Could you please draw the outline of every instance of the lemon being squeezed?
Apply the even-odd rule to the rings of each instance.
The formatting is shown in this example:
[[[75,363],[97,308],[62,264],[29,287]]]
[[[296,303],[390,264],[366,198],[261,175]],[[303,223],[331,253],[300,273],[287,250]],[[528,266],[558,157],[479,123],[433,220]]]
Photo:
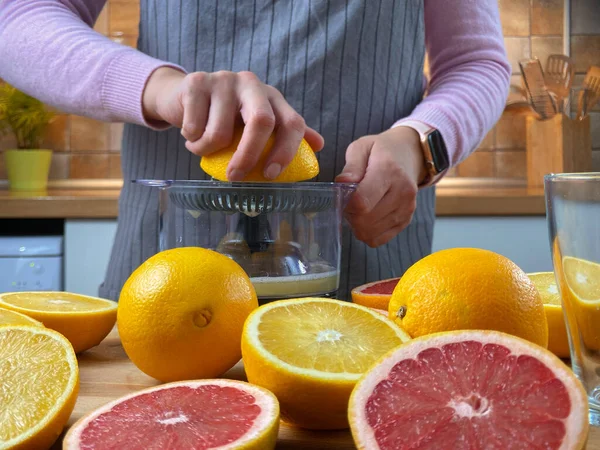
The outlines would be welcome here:
[[[290,164],[282,170],[280,174],[274,179],[267,179],[264,175],[265,163],[275,141],[275,135],[273,132],[267,142],[256,166],[245,176],[243,181],[250,182],[277,182],[281,183],[302,181],[310,179],[319,174],[319,165],[314,151],[305,139],[302,140],[294,157]],[[230,145],[218,151],[202,157],[200,164],[201,168],[210,176],[220,181],[229,181],[227,177],[227,168],[240,142],[244,128],[240,127],[235,130],[233,139]]]

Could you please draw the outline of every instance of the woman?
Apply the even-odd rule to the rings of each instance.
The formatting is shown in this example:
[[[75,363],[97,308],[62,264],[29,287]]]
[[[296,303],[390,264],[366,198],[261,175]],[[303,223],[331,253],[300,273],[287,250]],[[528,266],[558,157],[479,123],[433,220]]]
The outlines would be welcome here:
[[[138,178],[175,179],[205,179],[198,158],[229,144],[235,120],[240,117],[246,124],[243,138],[227,171],[230,180],[241,180],[256,162],[258,153],[270,133],[276,129],[276,144],[265,167],[265,176],[273,178],[289,163],[303,135],[316,150],[327,144],[319,156],[321,171],[317,181],[352,181],[360,184],[345,212],[353,232],[344,231],[340,296],[347,296],[350,288],[369,281],[401,275],[410,265],[431,251],[434,216],[434,186],[447,169],[445,164],[432,165],[428,148],[421,141],[421,137],[436,132],[438,144],[432,158],[455,166],[472,152],[501,114],[508,91],[510,74],[495,0],[384,0],[378,1],[338,0],[184,0],[174,1],[142,0],[138,50],[123,47],[91,30],[105,1],[99,0],[0,1],[0,77],[22,90],[61,110],[102,120],[126,122],[122,148],[124,184],[120,199],[118,229],[101,296],[117,299],[123,282],[141,262],[156,252],[156,193],[128,181]],[[422,75],[425,49],[429,55],[431,77],[428,86]]]

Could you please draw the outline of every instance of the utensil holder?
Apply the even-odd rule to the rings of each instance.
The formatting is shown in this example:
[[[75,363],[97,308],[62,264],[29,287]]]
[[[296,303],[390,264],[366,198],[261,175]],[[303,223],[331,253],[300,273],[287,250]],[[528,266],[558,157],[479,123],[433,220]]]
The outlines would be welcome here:
[[[526,116],[527,183],[529,187],[544,187],[544,175],[551,173],[565,173],[588,172],[592,170],[592,150],[590,128],[590,119],[589,115],[580,120],[573,120],[563,114],[559,114],[547,120],[542,121],[532,116]]]

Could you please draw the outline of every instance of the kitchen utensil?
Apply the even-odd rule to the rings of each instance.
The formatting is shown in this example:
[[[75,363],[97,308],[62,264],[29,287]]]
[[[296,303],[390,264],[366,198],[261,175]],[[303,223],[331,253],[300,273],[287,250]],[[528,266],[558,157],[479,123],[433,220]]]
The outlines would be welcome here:
[[[573,61],[569,57],[561,54],[553,54],[548,57],[546,64],[546,69],[544,72],[544,81],[547,88],[550,93],[555,96],[556,104],[560,113],[564,110],[565,99],[568,98],[575,74]]]
[[[322,295],[335,296],[339,284],[340,268],[342,211],[349,196],[356,188],[356,184],[334,183],[235,183],[209,181],[135,180],[136,183],[159,189],[158,241],[160,250],[186,246],[196,246],[212,249],[228,256],[240,264],[249,275],[260,301],[277,298]]]
[[[543,71],[538,58],[519,60],[520,69],[524,80],[529,99],[535,112],[540,116],[540,119],[545,120],[554,116],[557,111],[556,105],[545,84]]]
[[[525,88],[520,86],[512,85],[511,84],[509,94],[506,101],[505,108],[505,112],[517,115],[521,115],[525,116],[529,115],[536,114],[528,100],[527,96],[527,92]]]
[[[589,89],[581,86],[571,88],[563,110],[563,114],[572,120],[583,120],[583,115],[582,111],[587,111],[588,109],[587,104],[590,97]]]
[[[582,94],[580,98],[578,110],[578,118],[584,118],[600,99],[600,67],[596,66],[591,66],[586,74],[582,85],[588,90]]]
[[[319,191],[280,189],[276,187],[269,190],[260,188],[256,189],[244,185],[247,183],[235,183],[225,184],[219,187],[215,186],[211,190],[199,191],[187,189],[180,183],[169,191],[169,195],[174,203],[183,208],[201,211],[220,211],[228,213],[240,212],[250,216],[263,213],[292,211],[311,212],[323,211],[331,207],[334,195],[332,191]]]

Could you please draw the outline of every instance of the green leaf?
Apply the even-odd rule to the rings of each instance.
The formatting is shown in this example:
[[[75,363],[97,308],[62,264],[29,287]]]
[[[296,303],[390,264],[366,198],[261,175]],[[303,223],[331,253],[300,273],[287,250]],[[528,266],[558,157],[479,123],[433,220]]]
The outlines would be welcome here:
[[[55,116],[54,112],[47,107],[40,101],[20,91],[7,83],[0,84],[0,134],[6,134],[11,131],[17,140],[18,148],[25,149],[34,149],[40,147],[47,128]]]

